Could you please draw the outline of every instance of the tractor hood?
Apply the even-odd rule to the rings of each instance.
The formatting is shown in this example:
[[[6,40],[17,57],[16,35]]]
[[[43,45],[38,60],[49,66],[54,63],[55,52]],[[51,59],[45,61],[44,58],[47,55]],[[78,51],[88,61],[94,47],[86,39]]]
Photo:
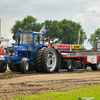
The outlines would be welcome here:
[[[24,46],[9,46],[8,48],[8,52],[9,52],[13,53],[11,52],[15,53],[13,52],[18,53],[18,51],[27,51],[28,49],[28,47]]]
[[[21,61],[23,57],[24,59],[27,55],[27,53],[28,47],[24,46],[9,46],[8,49],[8,55],[5,56],[3,62],[10,63],[14,62],[12,61]],[[18,63],[20,62],[16,62]]]
[[[8,55],[11,56],[18,56],[18,52],[20,51],[21,52],[27,52],[28,48],[29,47],[23,46],[9,46],[8,49]]]
[[[14,48],[18,51],[27,51],[29,49],[27,47],[23,46],[14,46]]]

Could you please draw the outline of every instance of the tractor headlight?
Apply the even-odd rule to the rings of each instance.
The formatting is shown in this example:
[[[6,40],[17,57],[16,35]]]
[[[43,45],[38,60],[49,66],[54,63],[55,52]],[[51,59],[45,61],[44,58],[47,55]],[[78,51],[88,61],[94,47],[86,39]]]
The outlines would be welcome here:
[[[13,56],[16,54],[12,53]]]
[[[8,54],[11,55],[11,53]]]
[[[9,56],[15,56],[15,54],[14,47],[8,47],[8,52]]]

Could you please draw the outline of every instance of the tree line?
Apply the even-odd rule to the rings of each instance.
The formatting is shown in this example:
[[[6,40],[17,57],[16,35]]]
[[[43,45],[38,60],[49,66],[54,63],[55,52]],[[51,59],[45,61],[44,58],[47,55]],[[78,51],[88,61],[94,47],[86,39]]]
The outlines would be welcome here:
[[[15,22],[11,29],[11,33],[15,35],[16,37],[16,35],[19,30],[24,31],[34,31],[39,32],[43,25],[45,25],[46,29],[46,34],[45,32],[46,37],[50,37],[50,40],[54,42],[54,43],[69,44],[77,44],[78,42],[78,38],[79,38],[79,41],[80,39],[79,43],[81,44],[85,43],[84,42],[87,38],[87,37],[86,33],[82,27],[83,26],[79,23],[77,23],[71,20],[64,19],[60,21],[55,20],[51,21],[53,20],[45,20],[45,22],[41,23],[37,22],[37,18],[35,18],[32,16],[29,15],[27,16],[23,19],[21,21],[19,20],[15,21]],[[96,40],[100,39],[96,37],[98,37],[100,33],[100,29],[98,29],[98,31],[97,29],[93,35],[92,33],[90,39],[88,39],[88,43],[89,41],[90,43],[94,48],[95,44],[94,46],[95,42],[94,39]],[[79,31],[80,31],[80,37],[78,37]],[[57,39],[56,40],[56,41],[53,40]]]

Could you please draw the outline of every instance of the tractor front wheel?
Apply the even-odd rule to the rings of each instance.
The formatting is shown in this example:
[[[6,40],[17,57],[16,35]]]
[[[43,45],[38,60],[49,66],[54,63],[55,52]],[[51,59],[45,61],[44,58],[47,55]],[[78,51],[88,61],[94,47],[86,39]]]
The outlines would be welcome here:
[[[20,71],[25,74],[29,73],[29,67],[30,67],[29,63],[29,59],[25,58],[23,58],[20,65]]]
[[[3,73],[5,72],[7,68],[7,64],[1,63],[0,64],[0,72]]]

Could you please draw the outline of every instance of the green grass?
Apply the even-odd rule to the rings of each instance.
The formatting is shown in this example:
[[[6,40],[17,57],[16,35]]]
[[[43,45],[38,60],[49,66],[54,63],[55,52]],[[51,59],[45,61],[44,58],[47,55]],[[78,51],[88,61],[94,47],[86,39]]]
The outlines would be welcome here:
[[[65,92],[61,91],[63,92],[51,92],[40,94],[34,95],[20,96],[13,99],[10,100],[78,100],[78,98],[82,98],[86,97],[90,98],[91,97],[95,97],[95,100],[100,100],[100,86],[95,87],[97,86],[93,87],[83,88],[72,90],[70,90]]]

